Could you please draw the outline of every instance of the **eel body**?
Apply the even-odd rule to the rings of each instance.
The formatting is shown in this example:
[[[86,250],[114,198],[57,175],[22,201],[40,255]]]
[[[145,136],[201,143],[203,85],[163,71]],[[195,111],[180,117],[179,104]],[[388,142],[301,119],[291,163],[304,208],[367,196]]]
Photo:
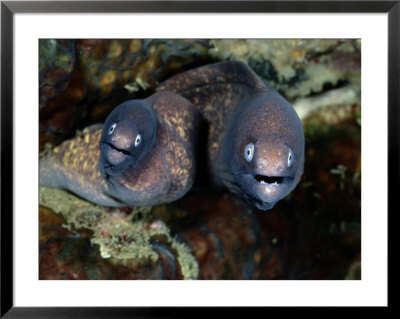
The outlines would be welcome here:
[[[207,151],[209,164],[214,184],[227,186],[231,191],[240,195],[253,205],[262,210],[267,210],[271,208],[281,199],[289,194],[297,185],[303,172],[304,152],[304,134],[300,119],[291,105],[273,89],[268,86],[244,63],[232,61],[207,65],[178,74],[167,80],[158,87],[157,91],[170,91],[178,94],[190,100],[197,108],[208,123],[209,127]]]
[[[66,189],[92,202],[107,206],[147,206],[170,202],[182,197],[191,187],[195,176],[195,146],[200,115],[196,109],[187,99],[169,92],[160,92],[142,100],[130,100],[120,105],[111,112],[103,125],[98,124],[86,128],[80,135],[57,146],[51,152],[40,159],[39,175],[40,185]]]

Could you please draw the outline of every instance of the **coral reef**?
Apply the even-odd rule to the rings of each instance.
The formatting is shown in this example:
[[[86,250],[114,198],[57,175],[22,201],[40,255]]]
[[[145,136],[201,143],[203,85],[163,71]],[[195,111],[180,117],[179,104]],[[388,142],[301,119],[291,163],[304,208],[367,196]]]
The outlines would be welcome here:
[[[348,40],[334,39],[330,40],[310,39],[269,39],[261,40],[249,39],[233,40],[222,39],[211,41],[213,48],[210,53],[218,59],[227,60],[237,60],[245,62],[262,78],[285,95],[290,100],[323,91],[326,86],[334,87],[342,83],[360,83],[361,51],[361,40]]]
[[[209,59],[208,52],[210,46],[206,40],[119,40],[85,39],[83,40],[40,40],[40,57],[39,62],[41,95],[40,110],[40,147],[43,148],[44,142],[50,142],[58,144],[67,137],[72,137],[76,129],[82,129],[90,123],[101,122],[115,106],[128,99],[141,96],[144,91],[148,91],[169,74],[179,72]],[[57,89],[53,89],[53,83],[57,83]],[[67,54],[64,46],[69,49]],[[51,82],[52,86],[44,85]]]
[[[46,152],[88,125],[102,122],[111,109],[122,101],[133,98],[144,98],[152,94],[157,83],[179,72],[215,61],[238,60],[246,62],[265,82],[274,87],[292,103],[302,120],[306,139],[305,168],[299,187],[267,213],[251,209],[233,195],[217,192],[197,186],[183,198],[170,204],[144,208],[112,208],[93,205],[64,191],[45,188],[40,189],[40,244],[39,279],[312,279],[361,279],[361,40],[353,39],[293,39],[145,40],[98,40],[40,40],[39,80],[40,88],[40,150]]]
[[[92,204],[64,191],[41,186],[39,199],[42,206],[50,208],[55,212],[62,214],[66,221],[65,227],[71,232],[82,229],[86,232],[91,230],[92,234],[90,240],[92,244],[97,244],[102,258],[111,258],[118,260],[126,261],[131,259],[135,260],[143,260],[154,264],[159,258],[158,245],[163,245],[176,253],[176,259],[183,279],[196,279],[198,275],[198,266],[189,249],[183,244],[178,242],[171,236],[168,228],[162,221],[151,216],[151,208],[146,207],[124,210],[108,208]],[[153,241],[157,240],[160,243],[154,246]]]
[[[86,251],[91,250],[86,255],[92,259],[85,269],[90,270],[98,259],[104,267],[124,268],[129,277],[133,271],[138,279],[257,279],[263,271],[264,265],[268,264],[267,278],[275,278],[282,274],[282,267],[274,252],[260,235],[259,227],[254,215],[236,199],[227,195],[220,197],[209,193],[204,201],[204,194],[194,194],[174,204],[151,207],[115,209],[92,204],[62,190],[40,187],[41,221],[40,241],[42,246],[40,264],[44,268],[51,257],[51,253],[56,253],[58,261],[63,251],[72,245],[74,241]],[[89,275],[84,272],[77,275],[75,279],[88,279]],[[62,263],[63,273],[70,272],[68,263]],[[59,225],[50,231],[44,225]],[[41,279],[49,279],[44,270]],[[62,216],[61,218],[44,207]],[[73,252],[79,257],[83,253]],[[116,278],[109,274],[107,279]],[[109,259],[108,264],[102,259]],[[89,240],[93,247],[88,246]],[[57,244],[52,242],[57,238]],[[54,248],[56,245],[60,250]]]
[[[74,42],[69,40],[51,40],[43,40],[39,41],[39,107],[42,108],[47,102],[51,98],[58,95],[68,87],[69,77],[75,66],[75,55]]]

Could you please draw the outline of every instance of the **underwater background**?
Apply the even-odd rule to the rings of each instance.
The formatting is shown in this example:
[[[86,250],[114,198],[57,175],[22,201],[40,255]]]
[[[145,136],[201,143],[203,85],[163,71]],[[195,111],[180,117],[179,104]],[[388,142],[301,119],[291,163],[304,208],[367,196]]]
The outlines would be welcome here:
[[[64,40],[44,39],[39,41],[39,148],[41,156],[63,141],[80,134],[85,127],[97,123],[102,123],[113,108],[128,99],[149,97],[159,83],[177,73],[212,62],[233,60],[245,62],[267,83],[276,89],[292,104],[302,120],[306,140],[304,173],[300,182],[294,191],[266,212],[251,208],[243,201],[227,191],[223,193],[196,187],[182,198],[172,203],[150,207],[114,208],[95,205],[62,190],[40,187],[39,279],[318,279],[361,279],[361,40],[353,39],[251,39],[137,40],[105,39]]]

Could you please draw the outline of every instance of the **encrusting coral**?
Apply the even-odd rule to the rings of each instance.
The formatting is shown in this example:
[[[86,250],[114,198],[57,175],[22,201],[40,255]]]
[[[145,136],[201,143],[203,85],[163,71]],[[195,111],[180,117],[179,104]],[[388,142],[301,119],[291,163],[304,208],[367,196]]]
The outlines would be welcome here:
[[[62,190],[40,186],[40,205],[50,208],[55,212],[63,215],[67,222],[64,226],[70,230],[79,230],[84,229],[92,231],[91,243],[98,245],[103,258],[111,258],[125,262],[130,259],[136,259],[148,261],[154,263],[158,260],[159,254],[154,243],[158,242],[167,246],[174,254],[178,262],[178,266],[184,279],[197,279],[199,272],[199,268],[197,262],[186,245],[180,242],[170,234],[170,230],[164,222],[151,214],[151,207],[137,207],[128,212],[123,209],[110,208],[90,203]]]

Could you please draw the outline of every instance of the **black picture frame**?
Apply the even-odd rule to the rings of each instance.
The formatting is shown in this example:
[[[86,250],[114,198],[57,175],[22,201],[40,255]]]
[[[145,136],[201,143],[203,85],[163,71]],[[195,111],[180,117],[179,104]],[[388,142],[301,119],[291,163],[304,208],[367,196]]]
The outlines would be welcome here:
[[[205,308],[198,309],[170,307],[171,308],[91,307],[82,308],[76,307],[58,308],[36,307],[32,308],[14,307],[13,298],[13,248],[12,244],[13,234],[13,90],[13,21],[15,13],[87,13],[158,12],[162,13],[239,12],[254,13],[259,12],[282,13],[388,13],[388,21],[388,138],[389,163],[388,183],[389,224],[394,211],[399,212],[396,199],[399,183],[399,161],[400,127],[399,123],[400,87],[400,0],[395,1],[78,1],[1,1],[1,187],[1,314],[1,318],[108,318],[155,317],[164,318],[185,316],[189,317],[212,314],[218,316],[233,311],[237,315],[249,315],[249,309]],[[281,314],[282,309],[274,308],[251,308],[262,313],[275,312]],[[289,310],[298,312],[291,306]],[[388,231],[389,239],[393,232]],[[331,313],[336,314],[336,309]],[[390,309],[390,297],[388,303]],[[305,312],[304,308],[299,311]]]

